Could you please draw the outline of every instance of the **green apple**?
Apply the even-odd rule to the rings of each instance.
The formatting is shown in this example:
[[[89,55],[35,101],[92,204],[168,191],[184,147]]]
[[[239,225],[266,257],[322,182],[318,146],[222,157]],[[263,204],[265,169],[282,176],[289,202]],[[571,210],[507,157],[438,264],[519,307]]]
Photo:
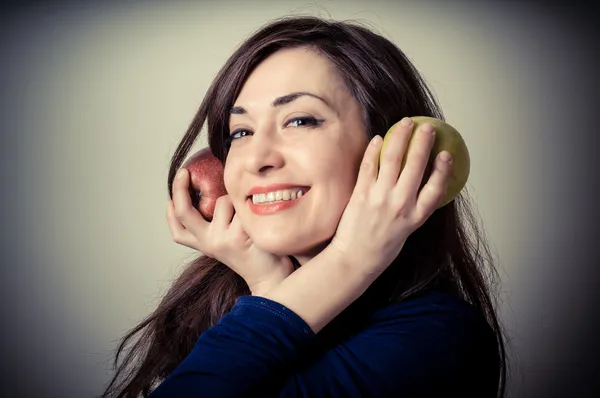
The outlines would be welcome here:
[[[430,176],[434,160],[440,152],[446,150],[452,155],[452,167],[445,196],[438,208],[441,208],[453,200],[465,186],[470,172],[470,159],[468,150],[464,141],[460,134],[455,128],[441,120],[435,118],[423,116],[415,116],[410,118],[414,121],[413,128],[413,134],[423,123],[429,123],[433,126],[436,133],[435,140],[421,185],[421,187],[426,183]],[[389,129],[384,138],[380,154],[380,162],[385,149],[389,142],[390,132],[395,125]],[[410,150],[413,142],[414,134],[409,141],[407,154]],[[401,165],[401,169],[405,167],[406,159],[405,155]]]

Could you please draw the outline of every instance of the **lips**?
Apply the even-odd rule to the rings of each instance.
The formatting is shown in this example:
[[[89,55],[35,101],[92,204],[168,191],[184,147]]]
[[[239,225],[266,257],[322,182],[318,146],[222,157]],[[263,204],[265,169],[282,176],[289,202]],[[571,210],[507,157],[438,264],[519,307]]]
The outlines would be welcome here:
[[[308,192],[308,191],[299,198],[292,200],[285,200],[269,203],[254,204],[252,200],[252,196],[247,198],[247,203],[250,209],[254,214],[259,215],[269,215],[277,213],[282,211],[287,210],[301,203],[302,203]]]

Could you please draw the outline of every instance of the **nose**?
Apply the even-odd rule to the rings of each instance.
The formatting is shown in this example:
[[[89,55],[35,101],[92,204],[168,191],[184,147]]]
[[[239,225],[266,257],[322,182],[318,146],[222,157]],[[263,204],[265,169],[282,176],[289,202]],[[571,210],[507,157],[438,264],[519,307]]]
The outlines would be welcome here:
[[[251,142],[244,152],[244,162],[246,171],[256,175],[264,175],[269,172],[283,167],[284,163],[284,157],[281,150],[281,146],[276,134],[271,134],[267,131],[255,132],[251,138]]]

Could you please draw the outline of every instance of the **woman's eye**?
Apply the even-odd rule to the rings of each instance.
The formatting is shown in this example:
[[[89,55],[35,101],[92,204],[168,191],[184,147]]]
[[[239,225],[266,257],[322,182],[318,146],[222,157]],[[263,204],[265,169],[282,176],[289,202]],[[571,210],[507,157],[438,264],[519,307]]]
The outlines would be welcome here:
[[[231,133],[228,139],[230,141],[241,138],[247,136],[251,134],[249,130],[241,129],[240,129]]]
[[[297,127],[308,126],[316,126],[322,123],[323,121],[324,120],[319,120],[313,117],[298,117],[292,119],[285,123],[285,126]]]
[[[297,117],[290,120],[285,123],[283,127],[314,127],[320,125],[324,120],[320,120],[313,117],[307,116],[302,117]],[[239,129],[232,132],[226,139],[226,144],[230,145],[232,141],[237,140],[244,137],[252,135],[252,131],[245,129]]]

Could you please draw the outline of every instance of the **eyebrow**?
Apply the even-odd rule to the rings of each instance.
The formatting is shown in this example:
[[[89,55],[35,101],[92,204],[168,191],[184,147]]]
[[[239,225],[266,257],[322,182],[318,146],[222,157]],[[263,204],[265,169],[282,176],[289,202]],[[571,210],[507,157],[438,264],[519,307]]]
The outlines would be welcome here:
[[[271,106],[275,107],[284,105],[289,103],[295,100],[300,97],[305,96],[309,96],[318,99],[331,109],[335,110],[326,100],[319,96],[309,92],[295,92],[277,98],[272,102]],[[247,113],[246,109],[240,106],[235,106],[230,109],[230,114],[237,114],[239,115]]]

